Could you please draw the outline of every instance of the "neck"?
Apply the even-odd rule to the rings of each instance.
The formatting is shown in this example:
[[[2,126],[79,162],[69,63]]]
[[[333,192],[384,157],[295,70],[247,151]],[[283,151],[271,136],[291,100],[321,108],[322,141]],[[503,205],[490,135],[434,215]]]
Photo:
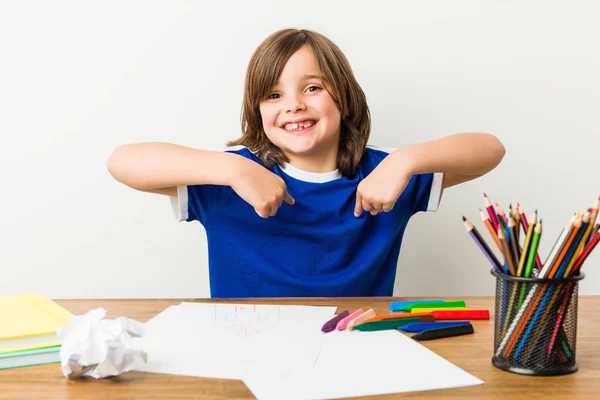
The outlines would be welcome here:
[[[338,150],[336,147],[334,151],[327,154],[318,154],[304,155],[300,156],[296,154],[287,154],[290,161],[289,163],[296,168],[306,172],[319,173],[325,173],[337,170],[337,162]]]

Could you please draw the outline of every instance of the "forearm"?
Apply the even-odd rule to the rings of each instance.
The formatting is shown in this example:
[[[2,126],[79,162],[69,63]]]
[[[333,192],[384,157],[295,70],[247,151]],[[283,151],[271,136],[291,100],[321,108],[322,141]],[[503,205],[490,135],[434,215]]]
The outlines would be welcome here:
[[[501,142],[494,135],[481,133],[461,133],[444,137],[433,141],[416,144],[400,148],[391,154],[392,161],[404,165],[413,174],[436,172],[469,176],[480,176],[494,169],[500,162],[504,156],[505,150]]]
[[[106,166],[114,178],[125,185],[141,190],[150,190],[181,185],[206,184],[229,185],[230,184],[244,158],[232,153],[200,150],[168,143],[152,143],[141,143],[124,145],[116,148],[110,156]]]

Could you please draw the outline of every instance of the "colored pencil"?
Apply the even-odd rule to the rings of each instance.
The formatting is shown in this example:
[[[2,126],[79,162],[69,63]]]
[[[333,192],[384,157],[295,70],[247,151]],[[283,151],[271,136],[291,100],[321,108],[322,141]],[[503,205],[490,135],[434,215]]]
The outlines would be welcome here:
[[[505,230],[507,229],[506,222],[506,217],[500,208],[500,207],[497,202],[495,204],[494,209],[498,223],[498,226],[500,226]]]
[[[600,206],[600,196],[598,196],[594,204],[593,210],[594,208],[597,212],[599,210]]]
[[[488,216],[487,217],[483,211],[484,210],[479,209],[482,222],[487,229],[490,235],[496,244],[496,247],[497,245],[499,251],[502,252],[502,248],[497,234],[494,230],[494,228]]]
[[[527,278],[531,277],[531,275],[535,261],[535,257],[536,257],[541,235],[542,235],[542,219],[538,224],[536,224],[534,229],[532,241],[531,248],[529,252],[527,262],[526,261],[524,276]]]
[[[570,233],[568,238],[559,255],[555,262],[553,264],[548,275],[550,279],[554,278],[557,271],[578,232],[581,227],[582,221],[581,216],[578,215],[575,220],[573,224],[573,228]]]
[[[531,222],[528,227],[524,245],[519,262],[517,273],[517,276],[522,276],[525,264],[527,257],[531,244],[531,239],[533,234],[533,230],[536,224],[537,212],[532,215]]]
[[[594,207],[590,209],[591,215],[589,216],[589,220],[586,220],[587,215],[584,215],[582,225],[582,230],[587,222],[587,226],[583,235],[565,271],[562,275],[563,279],[573,275],[570,273],[576,271],[575,266],[584,250],[592,235],[594,222],[595,222],[598,212],[598,203],[599,199]],[[569,282],[559,311],[557,320],[555,324],[547,350],[547,360],[550,358],[558,332],[564,320],[565,310],[569,303],[572,295],[571,290],[573,283]]]
[[[547,319],[547,315],[555,301],[559,297],[561,290],[552,287],[544,293],[544,297],[540,306],[536,308],[531,320],[528,324],[522,337],[517,341],[518,343],[514,356],[515,358],[519,358],[531,334],[533,329],[538,326],[538,321],[543,322]]]
[[[523,276],[527,278],[530,278],[532,274],[540,238],[542,234],[542,221],[538,222],[533,230],[533,236],[531,240],[531,247],[525,264],[525,268]],[[523,304],[523,301],[526,291],[528,292],[531,288],[531,284],[527,284],[527,286],[522,288],[519,297],[518,308]],[[533,225],[533,222],[530,226],[530,229]]]
[[[498,217],[502,219],[502,220],[506,225],[507,219],[507,217],[500,205],[496,202],[495,205],[495,210]]]
[[[573,216],[567,225],[563,229],[559,235],[550,252],[546,260],[543,265],[542,271],[546,271],[546,275],[549,268],[556,260],[560,252],[564,246],[567,239],[570,233],[573,228],[573,224],[577,215],[573,215]]]
[[[590,236],[590,240],[594,237],[599,230],[600,228],[600,223],[596,223]]]
[[[592,225],[592,230],[589,236],[588,235],[586,245],[593,236],[596,231],[597,233],[598,227],[598,223],[597,225],[596,220],[598,215],[599,209],[594,207],[593,209],[592,207],[592,216],[590,220],[590,225]]]
[[[518,205],[515,207],[515,211],[513,214],[514,219],[515,223],[515,228],[517,240],[517,244],[519,243],[520,233],[520,226],[521,218]]]
[[[571,294],[571,290],[573,283],[569,282],[567,285],[564,297],[560,308],[557,314],[557,320],[552,332],[548,347],[547,346],[546,360],[549,360],[550,358],[559,329],[563,322],[566,314],[565,310],[566,310],[570,301]]]
[[[535,309],[540,298],[543,293],[543,289],[540,285],[535,285],[533,290],[529,292],[527,297],[519,310],[507,330],[506,321],[505,321],[502,333],[502,339],[500,344],[496,350],[496,356],[498,356],[502,353],[504,357],[507,357],[510,351],[512,351],[512,347],[509,348],[517,337],[519,337],[525,322],[529,320],[531,312]]]
[[[515,261],[514,255],[512,253],[511,249],[510,249],[503,229],[499,227],[498,232],[498,237],[500,242],[502,246],[504,257],[505,263],[508,267],[510,274],[514,276],[516,272]]]
[[[582,224],[569,248],[555,274],[555,277],[559,279],[563,277],[566,270],[571,261],[575,256],[575,252],[578,247],[589,224],[589,214],[586,210],[582,219]]]
[[[597,232],[584,249],[582,253],[578,258],[576,262],[571,271],[571,276],[575,275],[581,267],[584,262],[594,248],[597,244],[600,239],[600,232]]]
[[[529,226],[529,224],[524,212],[523,212],[522,208],[519,203],[517,203],[518,213],[516,213],[520,216],[520,220],[525,234],[527,233]],[[540,257],[536,253],[536,263],[539,270],[543,267]],[[537,209],[536,211],[536,216],[537,214]],[[518,224],[517,227],[518,229]]]
[[[582,227],[582,231],[585,225],[585,230],[569,262],[565,271],[562,275],[563,279],[569,276],[571,270],[579,255],[583,249],[586,242],[593,228],[592,223],[590,223],[590,216],[584,215]],[[585,220],[587,216],[587,221]]]
[[[517,204],[518,211],[519,213],[521,218],[521,222],[524,234],[526,234],[529,226],[526,216],[522,209],[522,208],[518,202]]]
[[[477,230],[471,222],[470,222],[463,216],[464,225],[467,231],[472,237],[484,253],[497,272],[502,273],[502,266],[487,244],[483,239]]]
[[[510,217],[507,224],[508,230],[508,240],[511,250],[513,256],[515,261],[515,266],[521,255],[521,250],[518,239],[518,233],[519,228],[514,219],[514,218]],[[513,274],[516,273],[516,269]]]
[[[486,193],[484,193],[484,203],[492,224],[494,228],[494,231],[497,231],[498,227],[498,222],[496,214],[492,204],[488,198]]]

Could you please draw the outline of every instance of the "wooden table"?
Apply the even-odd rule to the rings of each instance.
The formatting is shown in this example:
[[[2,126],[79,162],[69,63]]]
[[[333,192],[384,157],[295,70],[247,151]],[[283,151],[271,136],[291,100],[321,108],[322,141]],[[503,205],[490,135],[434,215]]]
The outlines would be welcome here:
[[[518,375],[497,369],[491,363],[493,348],[493,317],[488,321],[473,321],[476,334],[421,343],[459,367],[483,380],[486,384],[470,387],[368,397],[374,399],[418,398],[423,399],[459,398],[482,399],[525,399],[534,396],[542,396],[546,399],[600,399],[600,311],[600,296],[581,296],[579,301],[577,351],[578,372],[558,377],[534,377]],[[62,375],[59,364],[46,365],[5,370],[0,371],[0,399],[221,399],[226,400],[255,398],[242,381],[210,379],[137,372],[132,371],[117,377],[98,380],[89,378],[81,380],[69,380]],[[96,307],[104,307],[108,314],[107,318],[125,316],[145,322],[169,306],[184,301],[207,301],[272,304],[335,305],[341,309],[372,308],[379,314],[388,313],[390,301],[407,300],[400,298],[348,298],[320,299],[287,299],[259,300],[249,299],[221,300],[199,299],[132,300],[56,300],[75,314],[82,314]],[[465,297],[468,307],[489,309],[493,314],[494,302],[492,297]]]

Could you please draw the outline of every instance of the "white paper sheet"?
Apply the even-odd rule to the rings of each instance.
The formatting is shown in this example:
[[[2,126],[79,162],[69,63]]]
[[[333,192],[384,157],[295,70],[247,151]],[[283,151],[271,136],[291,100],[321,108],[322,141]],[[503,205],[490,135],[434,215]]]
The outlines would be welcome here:
[[[293,369],[286,375],[274,376],[258,373],[246,375],[244,382],[259,400],[276,400],[285,399],[294,400],[329,399],[438,389],[477,385],[483,382],[439,356],[417,342],[397,331],[362,332],[358,331],[338,331],[325,334],[325,341],[314,368]]]
[[[254,373],[258,371],[266,376],[277,376],[284,375],[297,368],[312,368],[321,349],[324,337],[320,329],[324,322],[333,317],[336,307],[287,306],[271,305],[198,303],[182,303],[178,306],[171,306],[146,323],[144,336],[141,340],[141,345],[148,355],[148,362],[136,370],[141,371],[218,378],[241,379],[250,372]]]

